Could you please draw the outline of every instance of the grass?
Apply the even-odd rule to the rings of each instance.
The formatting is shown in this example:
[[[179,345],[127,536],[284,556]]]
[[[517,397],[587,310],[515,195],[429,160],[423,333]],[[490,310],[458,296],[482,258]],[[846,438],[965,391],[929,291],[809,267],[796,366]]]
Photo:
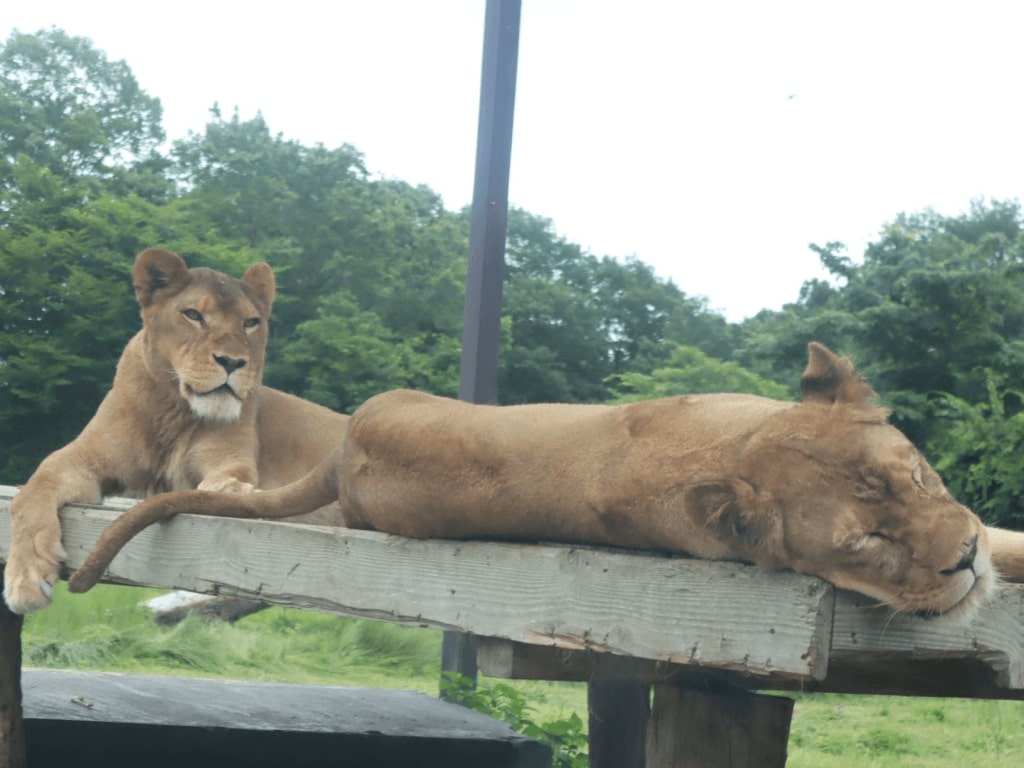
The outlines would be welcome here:
[[[1024,702],[833,695],[798,696],[791,733],[789,767],[794,768],[825,766],[832,768],[916,768],[920,766],[955,766],[959,768],[1024,765]]]
[[[154,674],[173,674],[234,679],[398,688],[437,695],[440,677],[441,632],[291,609],[271,608],[248,616],[233,624],[191,617],[172,628],[155,625],[148,610],[138,604],[166,590],[98,585],[85,595],[70,595],[60,582],[51,607],[27,616],[23,633],[23,659],[25,666],[105,670]],[[515,681],[515,686],[525,694],[540,716],[557,719],[585,706],[585,688],[580,685],[539,681]]]
[[[232,625],[191,618],[173,628],[157,627],[139,602],[162,591],[100,585],[86,595],[68,595],[61,587],[51,608],[28,616],[23,637],[26,666],[86,669],[408,689],[436,695],[439,682],[440,632],[280,608],[258,612]],[[798,695],[790,738],[789,768],[910,768],[924,765],[969,768],[1024,764],[1024,702],[834,695]],[[546,722],[568,718],[575,712],[586,723],[586,690],[582,684],[503,680],[526,696],[534,721]],[[483,679],[482,686],[500,683]]]

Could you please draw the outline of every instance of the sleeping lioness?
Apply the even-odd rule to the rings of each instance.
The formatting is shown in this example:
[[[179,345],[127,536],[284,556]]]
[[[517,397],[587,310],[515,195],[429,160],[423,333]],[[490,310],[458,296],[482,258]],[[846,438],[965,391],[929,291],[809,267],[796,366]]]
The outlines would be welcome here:
[[[865,594],[898,611],[931,615],[973,608],[991,592],[996,578],[990,563],[989,533],[976,516],[950,496],[939,477],[903,434],[887,423],[888,411],[871,403],[873,393],[847,360],[812,342],[799,404],[740,394],[689,395],[616,406],[588,405],[481,406],[404,390],[377,395],[356,411],[336,451],[302,480],[274,491],[242,496],[192,491],[158,496],[141,503],[113,523],[69,583],[73,592],[91,587],[123,543],[145,525],[178,512],[250,517],[288,517],[339,500],[345,525],[415,537],[468,538],[572,542],[672,551],[705,558],[744,561],[771,568],[789,568]]]
[[[189,488],[235,492],[276,487],[300,478],[332,450],[348,418],[314,404],[261,385],[270,311],[275,292],[275,278],[268,264],[256,264],[239,280],[209,269],[189,269],[179,256],[163,249],[147,249],[136,258],[132,278],[144,325],[123,351],[111,390],[77,439],[47,457],[10,504],[12,539],[5,575],[5,600],[15,613],[25,613],[47,605],[63,559],[58,509],[71,502],[99,503],[104,496],[121,493],[139,495]]]

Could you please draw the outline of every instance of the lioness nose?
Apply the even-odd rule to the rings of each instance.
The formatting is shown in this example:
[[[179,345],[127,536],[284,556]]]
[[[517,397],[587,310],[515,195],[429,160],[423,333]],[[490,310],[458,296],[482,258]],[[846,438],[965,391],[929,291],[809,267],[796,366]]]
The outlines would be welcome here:
[[[967,549],[962,556],[954,568],[946,569],[941,572],[944,574],[951,575],[961,570],[972,569],[977,553],[977,547],[978,535],[973,535],[967,542]]]
[[[214,355],[215,361],[229,374],[242,367],[247,363],[244,359],[230,357],[223,355]]]

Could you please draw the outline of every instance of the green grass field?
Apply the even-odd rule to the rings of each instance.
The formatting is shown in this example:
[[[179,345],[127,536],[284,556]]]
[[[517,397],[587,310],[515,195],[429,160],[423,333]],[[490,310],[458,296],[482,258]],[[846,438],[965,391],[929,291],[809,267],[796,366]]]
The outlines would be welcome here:
[[[139,602],[161,591],[101,585],[86,595],[71,595],[60,589],[52,607],[27,618],[24,635],[25,666],[73,668],[408,689],[437,694],[441,637],[439,632],[273,607],[230,624],[192,619],[172,628],[157,627]],[[798,695],[791,733],[789,767],[794,768],[901,768],[943,766],[966,768],[1024,765],[1024,702],[830,695]],[[525,696],[536,723],[563,719],[575,712],[586,722],[586,691],[582,684],[516,681],[511,684]],[[499,682],[483,679],[483,687]]]

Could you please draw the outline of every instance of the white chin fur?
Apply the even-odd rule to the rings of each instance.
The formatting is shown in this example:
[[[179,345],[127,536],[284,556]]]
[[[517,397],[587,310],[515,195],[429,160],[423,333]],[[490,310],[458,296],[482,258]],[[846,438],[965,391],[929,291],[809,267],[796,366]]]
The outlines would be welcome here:
[[[218,422],[234,422],[238,420],[241,414],[242,402],[231,394],[218,392],[205,395],[193,395],[189,399],[190,408],[196,416],[203,421]]]

